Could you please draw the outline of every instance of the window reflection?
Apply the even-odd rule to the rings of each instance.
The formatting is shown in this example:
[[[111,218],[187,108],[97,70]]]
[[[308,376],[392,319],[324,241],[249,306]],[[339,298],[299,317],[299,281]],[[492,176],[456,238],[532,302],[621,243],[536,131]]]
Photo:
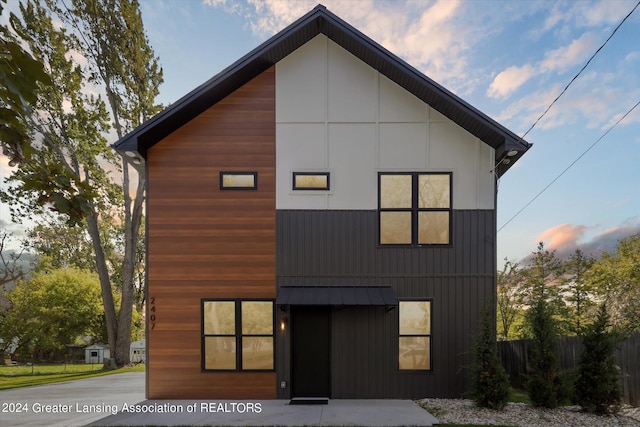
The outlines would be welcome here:
[[[418,182],[419,208],[450,208],[450,175],[440,174],[421,174],[418,178]]]
[[[379,244],[409,244],[418,245],[427,244],[442,245],[451,243],[450,227],[452,211],[451,200],[451,183],[452,177],[450,173],[379,173]]]
[[[274,360],[274,301],[245,301],[241,300],[227,301],[220,301],[202,300],[202,317],[203,333],[202,337],[203,369],[208,370],[273,370],[275,365]]]
[[[384,174],[380,176],[380,208],[412,208],[412,176],[408,174],[402,175],[392,175]]]
[[[242,335],[269,335],[273,334],[273,304],[269,301],[242,301]]]
[[[232,336],[228,337],[205,337],[205,369],[226,369],[231,370],[236,369],[236,348],[235,337]]]
[[[430,337],[399,337],[399,368],[403,370],[429,370],[431,365],[430,362]]]
[[[400,335],[428,335],[431,333],[430,316],[430,301],[399,301],[399,315]]]
[[[221,189],[257,189],[257,172],[220,172],[220,183]]]
[[[293,190],[297,190],[309,189],[314,190],[329,190],[329,173],[318,173],[314,174],[310,173],[307,174],[303,173],[295,173],[293,174],[294,180]]]
[[[274,356],[273,351],[274,345],[272,337],[242,337],[242,363],[243,369],[249,370],[262,369],[274,369]]]
[[[419,244],[444,244],[448,243],[450,239],[449,232],[450,228],[449,223],[449,211],[422,211],[418,213],[418,240]]]
[[[208,301],[204,303],[204,333],[208,335],[231,335],[235,334],[235,303],[232,301]]]
[[[385,211],[380,213],[380,243],[385,244],[410,244],[412,240],[411,212],[405,212]]]
[[[430,358],[431,352],[430,346],[431,340],[431,301],[399,301],[399,334],[398,357],[399,369],[404,370],[431,370],[431,362]]]

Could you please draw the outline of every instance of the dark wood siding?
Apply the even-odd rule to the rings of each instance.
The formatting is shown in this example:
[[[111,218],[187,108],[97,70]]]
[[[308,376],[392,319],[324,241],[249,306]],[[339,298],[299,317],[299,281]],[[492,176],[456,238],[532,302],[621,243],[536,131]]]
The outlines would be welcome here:
[[[153,327],[148,312],[148,382],[147,397],[151,399],[176,398],[212,399],[217,398],[275,398],[276,373],[201,373],[201,298],[275,298],[275,71],[272,67],[152,147],[148,153],[148,305],[155,308]],[[252,171],[258,174],[258,190],[221,191],[219,183],[219,171]]]
[[[398,309],[387,312],[381,307],[334,309],[332,316],[332,398],[390,398],[459,397],[469,389],[468,372],[463,368],[471,363],[473,338],[483,303],[495,297],[495,213],[491,210],[453,210],[452,245],[446,247],[426,246],[419,248],[377,246],[377,211],[333,211],[283,210],[277,212],[277,266],[278,286],[349,285],[392,285],[398,298],[423,298],[432,300],[432,371],[421,373],[402,372],[397,369]],[[288,354],[285,350],[279,357],[278,370],[279,380],[288,380]],[[286,350],[291,346],[286,337],[279,336],[279,348]],[[280,390],[279,397],[287,397],[287,390]]]

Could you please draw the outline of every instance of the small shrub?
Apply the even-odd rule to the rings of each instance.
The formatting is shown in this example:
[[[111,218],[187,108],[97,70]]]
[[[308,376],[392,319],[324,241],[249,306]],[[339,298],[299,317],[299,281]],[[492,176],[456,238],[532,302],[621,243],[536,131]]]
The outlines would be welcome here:
[[[619,408],[622,397],[620,386],[620,369],[615,364],[615,348],[620,338],[609,331],[610,321],[605,304],[601,304],[596,321],[587,329],[583,339],[583,349],[578,368],[578,374],[575,385],[577,403],[587,412],[599,414],[615,413]]]
[[[510,391],[510,384],[508,375],[501,362],[497,353],[497,349],[495,329],[495,320],[492,315],[491,304],[488,304],[483,311],[480,330],[476,339],[475,352],[475,366],[473,367],[472,388],[473,400],[479,406],[499,410],[505,407],[509,397]]]

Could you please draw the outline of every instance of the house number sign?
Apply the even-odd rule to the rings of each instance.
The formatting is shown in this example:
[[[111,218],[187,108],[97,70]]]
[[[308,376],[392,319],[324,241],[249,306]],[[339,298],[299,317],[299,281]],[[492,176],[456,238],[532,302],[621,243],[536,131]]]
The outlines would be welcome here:
[[[150,314],[149,318],[150,324],[150,330],[154,329],[156,325],[156,314],[155,297],[150,297],[150,306],[149,310]]]

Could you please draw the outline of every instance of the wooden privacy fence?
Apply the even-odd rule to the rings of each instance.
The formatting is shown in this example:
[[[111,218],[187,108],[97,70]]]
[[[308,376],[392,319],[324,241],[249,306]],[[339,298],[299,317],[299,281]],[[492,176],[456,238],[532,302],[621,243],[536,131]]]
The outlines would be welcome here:
[[[616,356],[616,363],[621,370],[623,397],[624,402],[636,407],[640,407],[640,333],[636,333],[617,345]],[[528,370],[528,353],[530,344],[530,340],[520,340],[516,341],[498,341],[498,349],[502,362],[510,377],[512,386],[520,389],[524,388],[525,375]],[[558,357],[560,368],[564,370],[572,370],[577,369],[582,349],[581,339],[575,335],[568,337],[560,337],[558,343]]]

